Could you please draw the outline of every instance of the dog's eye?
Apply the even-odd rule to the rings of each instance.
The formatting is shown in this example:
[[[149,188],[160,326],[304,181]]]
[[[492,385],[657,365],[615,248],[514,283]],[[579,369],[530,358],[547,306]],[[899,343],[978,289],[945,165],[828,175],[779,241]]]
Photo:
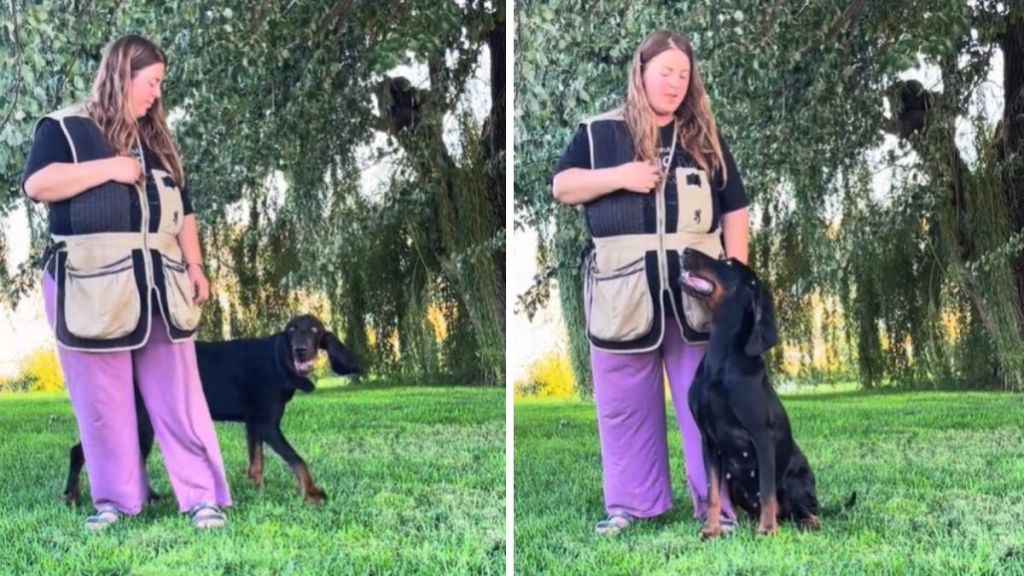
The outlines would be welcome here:
[[[730,260],[726,260],[725,264],[728,266],[732,266],[733,264],[734,263]]]
[[[318,332],[318,328],[317,327],[313,327],[312,330],[313,333],[317,333]]]

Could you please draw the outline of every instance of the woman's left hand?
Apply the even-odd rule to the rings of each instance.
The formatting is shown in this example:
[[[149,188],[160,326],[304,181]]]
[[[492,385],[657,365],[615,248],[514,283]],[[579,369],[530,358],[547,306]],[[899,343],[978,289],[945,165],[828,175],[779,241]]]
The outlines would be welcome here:
[[[209,288],[209,282],[206,277],[201,266],[194,264],[189,264],[187,270],[193,289],[193,296],[194,302],[197,306],[201,306],[208,300],[210,291]]]

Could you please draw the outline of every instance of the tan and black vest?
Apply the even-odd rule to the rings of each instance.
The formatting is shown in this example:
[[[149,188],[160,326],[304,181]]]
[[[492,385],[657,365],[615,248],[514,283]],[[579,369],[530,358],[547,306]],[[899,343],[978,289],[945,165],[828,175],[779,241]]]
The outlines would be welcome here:
[[[650,351],[660,346],[666,327],[665,303],[672,307],[674,319],[668,329],[678,329],[686,342],[693,344],[707,342],[710,316],[705,304],[682,292],[680,281],[680,255],[685,247],[696,249],[716,258],[724,257],[721,234],[713,214],[712,183],[705,171],[695,167],[674,167],[674,156],[684,152],[677,143],[678,125],[673,129],[673,143],[666,167],[671,171],[662,178],[658,189],[647,195],[623,190],[615,191],[582,206],[586,224],[595,248],[586,262],[584,302],[589,340],[596,348],[611,352],[632,353]],[[628,128],[620,111],[614,111],[582,121],[590,144],[591,169],[609,168],[634,161],[636,157]],[[667,205],[677,206],[670,214]]]
[[[171,341],[181,341],[192,337],[200,318],[200,309],[193,303],[191,286],[178,242],[184,219],[184,209],[180,190],[169,173],[161,169],[143,165],[147,185],[129,185],[108,181],[66,200],[49,204],[49,227],[53,245],[46,267],[55,280],[56,292],[54,318],[57,341],[65,348],[87,351],[129,350],[144,346],[149,336],[155,306],[163,316]],[[45,116],[58,122],[71,150],[74,163],[79,163],[115,156],[99,128],[80,105]]]

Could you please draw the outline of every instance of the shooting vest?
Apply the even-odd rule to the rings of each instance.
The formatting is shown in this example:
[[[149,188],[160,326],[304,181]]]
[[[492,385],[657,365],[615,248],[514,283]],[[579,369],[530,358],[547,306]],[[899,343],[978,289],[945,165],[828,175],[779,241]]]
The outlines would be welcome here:
[[[52,242],[45,267],[55,280],[56,292],[54,318],[57,341],[66,348],[85,351],[131,350],[142,346],[148,341],[155,306],[162,315],[171,340],[177,342],[191,338],[198,324],[201,310],[193,303],[191,286],[177,238],[183,227],[184,209],[180,190],[169,173],[159,168],[146,166],[141,143],[137,143],[147,185],[128,185],[110,180],[66,200],[49,204],[49,227]],[[45,116],[58,122],[70,148],[75,163],[114,157],[114,152],[97,126],[80,104]]]
[[[589,340],[597,348],[608,352],[631,353],[651,351],[660,346],[666,327],[665,303],[671,306],[675,320],[669,329],[678,329],[685,341],[692,344],[705,343],[709,338],[710,314],[705,304],[681,291],[681,255],[684,248],[693,248],[717,259],[725,256],[720,231],[714,222],[712,189],[707,172],[695,167],[673,167],[674,156],[684,152],[678,143],[678,124],[673,129],[672,147],[658,188],[649,194],[639,194],[624,190],[615,191],[582,205],[586,225],[595,246],[585,262],[585,305]],[[617,110],[582,121],[590,144],[590,164],[592,169],[608,168],[631,162],[637,158],[629,131],[621,111]],[[675,198],[678,209],[669,214],[666,198]]]

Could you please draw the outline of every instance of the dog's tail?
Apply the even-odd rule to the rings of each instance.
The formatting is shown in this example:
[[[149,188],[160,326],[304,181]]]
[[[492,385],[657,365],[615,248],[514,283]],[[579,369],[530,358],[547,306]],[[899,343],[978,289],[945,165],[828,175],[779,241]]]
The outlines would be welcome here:
[[[856,489],[849,494],[844,503],[825,507],[819,512],[825,516],[834,516],[838,514],[847,512],[856,505],[857,495]]]

